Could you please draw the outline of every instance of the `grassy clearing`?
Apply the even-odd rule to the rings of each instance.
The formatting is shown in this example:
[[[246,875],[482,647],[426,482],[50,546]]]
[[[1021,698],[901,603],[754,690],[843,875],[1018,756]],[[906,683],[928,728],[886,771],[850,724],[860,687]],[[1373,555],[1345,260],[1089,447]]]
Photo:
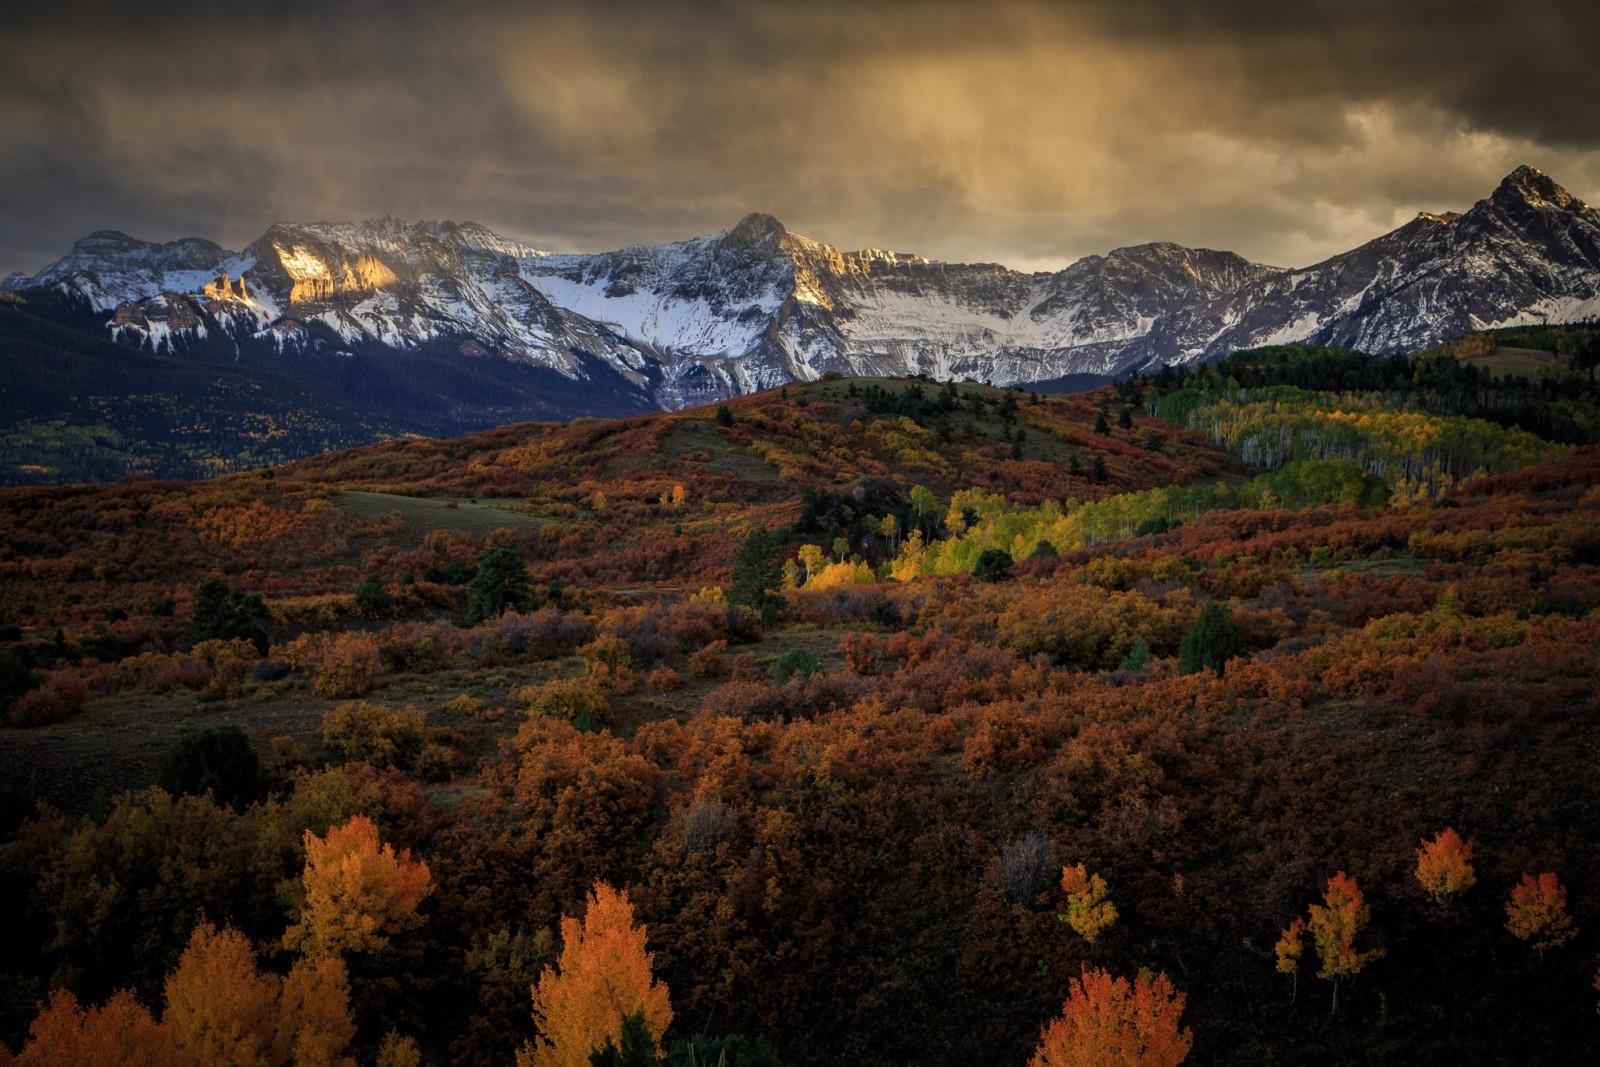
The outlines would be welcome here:
[[[1341,572],[1376,578],[1393,578],[1424,577],[1429,564],[1429,560],[1406,556],[1357,559],[1324,564],[1309,564],[1299,569],[1302,580],[1313,582],[1326,575]]]
[[[392,514],[398,515],[418,536],[436,530],[458,530],[480,537],[498,528],[510,528],[521,532],[534,529],[553,520],[528,514],[520,509],[521,501],[501,501],[487,502],[419,497],[361,491],[342,491],[334,499],[334,504],[346,512],[360,518],[377,518]]]
[[[659,458],[664,461],[689,462],[697,461],[711,471],[726,473],[745,482],[776,484],[780,479],[776,468],[737,445],[730,443],[720,435],[708,420],[694,418],[684,418],[676,421],[669,432],[661,437]]]
[[[1517,376],[1533,378],[1543,374],[1565,371],[1570,368],[1570,360],[1552,352],[1534,349],[1507,347],[1497,347],[1487,353],[1468,357],[1464,362],[1489,371],[1497,376]]]

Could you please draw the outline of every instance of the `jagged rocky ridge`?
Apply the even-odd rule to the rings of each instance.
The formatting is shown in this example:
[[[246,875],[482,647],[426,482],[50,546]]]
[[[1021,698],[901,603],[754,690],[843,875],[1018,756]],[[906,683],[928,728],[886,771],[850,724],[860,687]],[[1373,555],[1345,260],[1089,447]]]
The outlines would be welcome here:
[[[12,275],[4,289],[43,292],[58,303],[94,311],[122,341],[180,352],[195,347],[327,353],[448,346],[465,358],[495,357],[551,369],[570,379],[612,374],[661,407],[676,408],[836,371],[846,374],[929,374],[938,378],[974,377],[1000,384],[1039,383],[1077,373],[1117,374],[1137,367],[1205,360],[1259,344],[1304,341],[1399,353],[1478,329],[1531,322],[1563,322],[1600,316],[1600,215],[1532,167],[1520,167],[1464,214],[1425,215],[1359,248],[1301,270],[1258,265],[1231,253],[1154,242],[1086,258],[1059,272],[1024,274],[991,264],[950,264],[874,249],[847,253],[789,232],[773,217],[754,213],[727,231],[682,242],[592,255],[547,254],[470,223],[276,224],[241,253],[195,238],[158,246],[109,231],[85,237],[66,257],[31,277]]]

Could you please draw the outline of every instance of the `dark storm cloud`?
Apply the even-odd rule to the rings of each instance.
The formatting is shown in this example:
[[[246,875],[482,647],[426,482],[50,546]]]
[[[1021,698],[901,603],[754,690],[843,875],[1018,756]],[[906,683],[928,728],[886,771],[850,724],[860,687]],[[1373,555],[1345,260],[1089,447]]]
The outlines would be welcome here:
[[[240,247],[274,219],[470,218],[547,247],[593,249],[681,237],[728,226],[747,210],[770,210],[796,230],[844,246],[870,244],[943,257],[1051,267],[1114,246],[1159,238],[1233,249],[1266,261],[1304,263],[1377,235],[1420,209],[1464,209],[1520,161],[1540,166],[1586,199],[1600,189],[1600,5],[1564,0],[1507,5],[1440,3],[1089,0],[1073,3],[519,3],[434,5],[406,3],[224,5],[43,4],[8,20],[0,47],[0,269],[36,269],[92,228],[119,228],[150,239],[200,234]]]

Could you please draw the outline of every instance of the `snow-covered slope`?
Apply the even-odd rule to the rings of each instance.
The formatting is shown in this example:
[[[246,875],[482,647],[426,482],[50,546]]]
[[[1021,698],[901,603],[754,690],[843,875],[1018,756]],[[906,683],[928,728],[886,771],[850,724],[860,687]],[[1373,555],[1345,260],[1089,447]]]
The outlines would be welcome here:
[[[547,254],[469,223],[276,224],[241,253],[196,239],[155,246],[109,231],[92,235],[38,275],[6,279],[6,290],[41,289],[104,314],[107,327],[126,342],[179,349],[199,341],[268,346],[280,352],[453,346],[464,357],[495,356],[548,368],[574,379],[608,369],[674,408],[825,373],[971,376],[1003,384],[1037,382],[1081,372],[1113,374],[1138,366],[1206,359],[1267,342],[1313,341],[1395,353],[1487,326],[1591,317],[1600,312],[1600,215],[1537,171],[1523,166],[1463,215],[1426,215],[1353,251],[1297,271],[1254,264],[1232,253],[1155,243],[1088,257],[1057,273],[1024,274],[991,264],[948,264],[884,250],[845,252],[789,232],[773,217],[752,213],[730,230],[682,242],[592,255]]]

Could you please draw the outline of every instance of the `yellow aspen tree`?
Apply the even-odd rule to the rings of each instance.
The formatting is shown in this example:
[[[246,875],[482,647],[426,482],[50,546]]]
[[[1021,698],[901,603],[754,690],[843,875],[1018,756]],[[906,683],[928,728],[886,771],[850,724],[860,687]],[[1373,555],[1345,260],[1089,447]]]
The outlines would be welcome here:
[[[826,555],[818,545],[806,544],[801,546],[798,552],[798,560],[804,568],[807,582],[820,570],[826,559]]]
[[[1297,917],[1282,931],[1275,947],[1276,966],[1277,972],[1290,976],[1292,983],[1291,1001],[1297,998],[1299,965],[1304,951],[1304,935],[1308,926],[1303,918]]]
[[[275,977],[259,973],[252,944],[241,932],[204,923],[197,926],[174,971],[166,978],[164,1023],[170,1030],[174,1053],[173,1063],[181,1067],[212,1067],[216,1064],[257,1064],[267,1062],[272,1049],[279,983]]]
[[[310,956],[336,955],[352,951],[372,952],[386,947],[392,935],[421,923],[416,907],[432,890],[430,871],[425,863],[411,860],[409,849],[396,853],[391,845],[380,844],[376,827],[365,815],[355,815],[344,825],[331,828],[324,839],[309,831],[304,834],[307,859],[301,879],[307,896],[298,921],[285,932],[284,945]]]
[[[1334,982],[1332,1010],[1336,1012],[1341,979],[1357,975],[1368,962],[1383,955],[1382,950],[1358,951],[1354,944],[1357,937],[1370,921],[1370,910],[1355,879],[1341,870],[1329,879],[1323,905],[1311,904],[1307,926],[1313,937],[1321,964],[1317,976]]]
[[[661,1038],[672,1019],[668,988],[651,975],[652,955],[646,948],[646,928],[634,923],[632,906],[625,893],[598,882],[591,891],[583,920],[564,916],[561,922],[562,951],[555,968],[546,968],[532,990],[533,1014],[540,1030],[538,1039],[517,1052],[518,1067],[589,1067],[591,1053],[610,1041],[620,1047],[624,1017],[640,1014],[659,1055]]]
[[[1114,904],[1110,901],[1107,883],[1100,874],[1090,874],[1083,864],[1063,867],[1061,886],[1067,897],[1068,911],[1058,917],[1092,945],[1099,935],[1116,921],[1118,914]]]
[[[1099,969],[1086,969],[1079,978],[1069,981],[1069,993],[1061,1013],[1042,1028],[1040,1044],[1028,1067],[1176,1067],[1186,1059],[1193,1042],[1192,1032],[1179,1024],[1187,999],[1164,974],[1142,972],[1131,982]]]
[[[1430,841],[1424,840],[1419,843],[1415,876],[1425,892],[1435,904],[1444,904],[1475,884],[1476,878],[1471,862],[1473,848],[1470,842],[1463,841],[1453,828],[1446,828]]]

